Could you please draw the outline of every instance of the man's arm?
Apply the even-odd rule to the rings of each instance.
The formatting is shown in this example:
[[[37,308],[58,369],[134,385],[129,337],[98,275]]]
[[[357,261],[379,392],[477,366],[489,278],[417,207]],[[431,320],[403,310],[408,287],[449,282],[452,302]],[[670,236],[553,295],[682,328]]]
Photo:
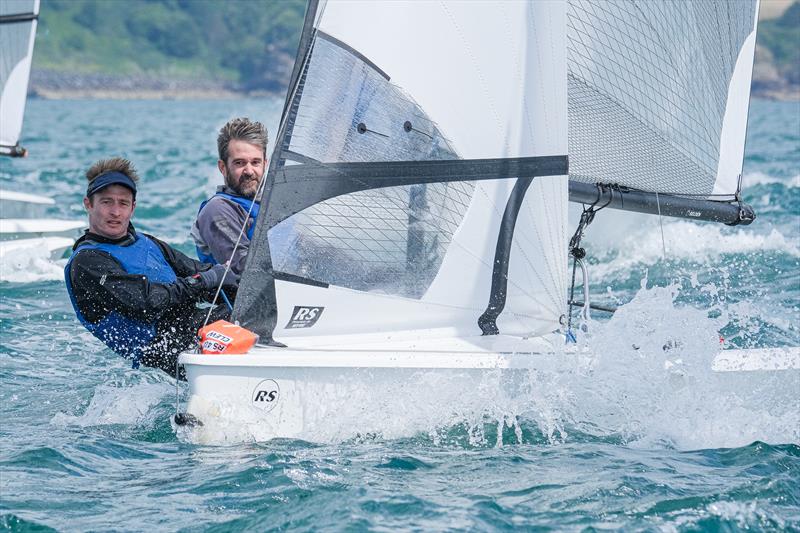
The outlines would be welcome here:
[[[159,318],[166,312],[178,305],[201,299],[205,291],[203,287],[188,283],[180,277],[174,283],[168,284],[150,283],[148,279],[142,275],[128,274],[111,255],[99,250],[85,250],[79,252],[71,264],[70,277],[80,310],[87,320],[94,322],[102,318],[110,311],[115,311],[135,320],[151,321]]]
[[[241,274],[244,268],[250,242],[247,236],[247,227],[242,231],[243,225],[250,223],[250,219],[242,207],[218,197],[211,200],[200,212],[197,219],[197,228],[202,239],[210,249],[212,255],[218,263],[222,264],[230,260],[231,270],[237,274]],[[234,254],[233,250],[241,232],[241,238]]]

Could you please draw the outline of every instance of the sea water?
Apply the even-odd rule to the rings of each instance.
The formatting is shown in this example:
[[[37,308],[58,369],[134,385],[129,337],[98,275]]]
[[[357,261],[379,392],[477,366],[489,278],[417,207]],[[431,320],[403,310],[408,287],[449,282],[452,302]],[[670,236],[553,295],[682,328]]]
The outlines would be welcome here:
[[[365,405],[360,415],[322,425],[305,440],[260,440],[235,428],[216,444],[203,444],[172,428],[176,384],[157,370],[134,371],[80,327],[70,307],[62,277],[63,261],[52,263],[41,250],[2,259],[0,271],[0,528],[23,531],[250,530],[484,530],[507,529],[800,530],[800,373],[718,375],[707,368],[718,346],[741,347],[800,346],[800,104],[756,101],[751,105],[744,171],[744,200],[754,206],[759,218],[749,227],[735,227],[601,212],[585,236],[593,301],[620,308],[613,319],[596,312],[581,339],[593,350],[590,359],[532,374],[522,394],[485,388],[476,407],[460,419],[421,402],[379,420]],[[264,121],[274,133],[282,103],[277,100],[197,101],[32,101],[28,103],[24,133],[29,159],[0,159],[0,187],[52,196],[58,201],[47,214],[61,218],[83,218],[84,171],[96,159],[120,154],[133,160],[142,178],[135,219],[138,228],[156,235],[185,252],[193,253],[188,231],[198,207],[217,184],[215,133],[228,118],[243,115]]]

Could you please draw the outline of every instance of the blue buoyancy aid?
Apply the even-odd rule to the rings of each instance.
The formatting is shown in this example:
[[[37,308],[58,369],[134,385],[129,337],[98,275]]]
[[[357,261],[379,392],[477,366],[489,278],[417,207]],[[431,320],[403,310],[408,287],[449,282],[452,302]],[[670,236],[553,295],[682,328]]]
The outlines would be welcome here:
[[[260,203],[253,200],[223,192],[217,192],[214,196],[202,202],[198,211],[198,215],[213,197],[223,197],[235,203],[243,208],[245,212],[249,212],[250,223],[246,233],[248,240],[252,240],[253,235],[255,228],[255,224],[260,208]],[[211,254],[204,253],[201,249],[199,245],[196,245],[196,250],[199,260],[205,263],[216,264],[218,263]]]
[[[106,252],[119,262],[125,271],[130,274],[139,274],[145,276],[150,283],[169,284],[178,280],[175,272],[166,260],[160,247],[145,235],[136,234],[134,243],[127,246],[105,243],[88,242],[80,245],[72,254],[65,267],[65,277],[67,289],[74,311],[83,326],[120,356],[133,359],[133,368],[138,368],[143,348],[149,344],[157,334],[157,321],[145,322],[129,318],[116,311],[112,311],[105,317],[96,323],[89,323],[78,308],[71,281],[70,270],[73,259],[83,250],[94,249]]]

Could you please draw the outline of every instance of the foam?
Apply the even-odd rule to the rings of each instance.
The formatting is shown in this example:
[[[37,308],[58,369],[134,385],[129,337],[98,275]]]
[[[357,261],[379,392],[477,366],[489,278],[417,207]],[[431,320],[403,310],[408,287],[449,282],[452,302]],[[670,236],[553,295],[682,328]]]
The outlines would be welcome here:
[[[751,172],[753,173],[748,173],[743,176],[742,184],[745,191],[749,188],[758,185],[781,184],[788,188],[800,188],[800,173],[790,178],[779,178],[760,172]]]
[[[697,224],[690,221],[665,221],[663,225],[664,238],[662,247],[661,229],[657,223],[644,227],[627,236],[621,244],[617,244],[618,255],[611,260],[592,267],[589,275],[595,278],[607,276],[620,271],[630,272],[636,265],[647,264],[654,264],[665,258],[665,248],[667,259],[702,261],[714,260],[726,254],[746,254],[771,250],[786,253],[794,257],[800,257],[800,239],[794,237],[790,239],[774,227],[767,232],[757,232],[749,228],[732,228],[708,224]]]

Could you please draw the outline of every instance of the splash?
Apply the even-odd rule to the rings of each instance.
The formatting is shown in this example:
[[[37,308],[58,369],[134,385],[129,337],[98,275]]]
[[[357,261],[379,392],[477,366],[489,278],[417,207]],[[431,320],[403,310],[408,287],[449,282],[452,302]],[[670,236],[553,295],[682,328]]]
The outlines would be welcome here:
[[[731,318],[726,312],[715,309],[698,309],[674,304],[682,289],[676,284],[648,289],[644,284],[632,301],[618,310],[606,324],[592,324],[591,338],[586,341],[595,357],[591,378],[578,385],[583,389],[578,406],[580,418],[609,433],[621,436],[625,441],[648,446],[660,442],[683,449],[731,447],[746,445],[756,440],[778,443],[800,442],[800,414],[796,392],[800,386],[800,373],[795,370],[776,372],[714,372],[711,365],[720,349],[719,331]]]
[[[123,424],[127,425],[139,423],[148,417],[154,408],[167,398],[174,394],[174,387],[167,383],[139,383],[129,386],[122,386],[100,385],[96,388],[88,406],[81,415],[72,415],[61,412],[57,413],[50,422],[55,425],[63,427],[68,426],[90,427]]]
[[[217,400],[202,406],[204,426],[180,434],[181,438],[207,444],[224,444],[272,439],[280,427],[302,440],[333,443],[356,439],[393,439],[424,435],[436,443],[460,442],[469,446],[499,446],[533,442],[554,445],[580,440],[610,439],[634,446],[663,446],[691,449],[742,446],[757,440],[776,443],[800,442],[800,412],[796,392],[800,386],[800,372],[794,370],[771,372],[713,372],[712,364],[720,349],[719,330],[729,318],[712,310],[675,305],[682,288],[678,285],[648,288],[645,281],[632,301],[620,309],[608,323],[589,323],[589,333],[582,338],[581,350],[539,355],[532,368],[511,370],[469,370],[369,369],[337,370],[333,378],[305,370],[299,372],[294,388],[280,393],[302,397],[302,409],[267,417],[248,405]]]
[[[67,259],[57,259],[74,243],[72,239],[57,237],[49,237],[38,239],[28,239],[13,241],[3,241],[0,245],[0,281],[19,283],[62,280],[64,275],[63,270]]]

